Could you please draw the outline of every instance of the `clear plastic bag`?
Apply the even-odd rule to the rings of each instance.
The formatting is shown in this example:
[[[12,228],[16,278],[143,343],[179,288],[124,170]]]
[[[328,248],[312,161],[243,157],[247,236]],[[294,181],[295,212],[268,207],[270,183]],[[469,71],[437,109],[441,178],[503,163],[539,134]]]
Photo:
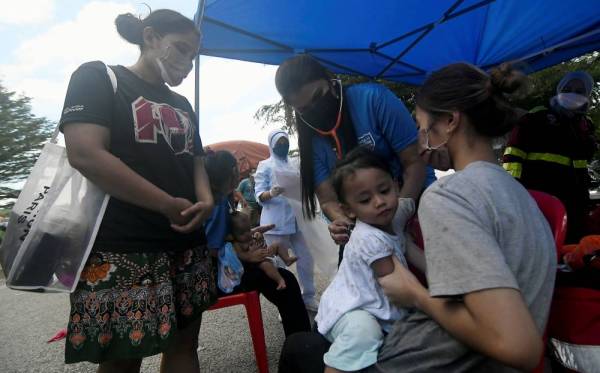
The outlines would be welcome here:
[[[90,252],[102,220],[109,196],[71,167],[68,161],[65,147],[56,144],[56,133],[53,140],[45,145],[11,213],[6,233],[0,248],[0,263],[7,277],[6,285],[12,289],[42,291],[72,292],[75,288],[84,265]]]
[[[218,285],[221,291],[225,293],[231,293],[236,286],[240,284],[244,269],[242,264],[237,256],[231,243],[227,242],[219,249],[218,258]]]
[[[324,276],[327,281],[331,281],[337,272],[338,256],[339,247],[334,242],[331,238],[328,228],[328,223],[322,214],[318,212],[314,219],[310,220],[305,218],[302,211],[301,188],[300,174],[299,170],[289,169],[287,170],[277,169],[273,172],[275,184],[284,188],[283,196],[287,198],[295,215],[298,229],[302,234],[314,260],[315,268]]]

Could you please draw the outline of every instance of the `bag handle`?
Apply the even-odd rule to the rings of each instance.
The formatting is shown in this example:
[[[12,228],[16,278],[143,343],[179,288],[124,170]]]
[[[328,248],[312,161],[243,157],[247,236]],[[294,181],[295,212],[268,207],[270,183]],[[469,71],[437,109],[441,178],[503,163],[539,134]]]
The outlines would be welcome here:
[[[83,179],[81,178],[76,178],[71,180],[71,203],[74,204],[77,198],[77,194],[81,188],[81,183],[82,185]],[[108,76],[110,80],[114,95],[117,91],[117,78],[113,69],[109,66],[105,64],[106,71]]]
[[[113,90],[113,94],[116,95],[117,90],[118,86],[117,79],[116,75],[112,67],[108,66],[109,65],[104,64],[106,69],[107,74],[111,83],[111,85]],[[60,127],[61,126],[57,125],[50,140],[51,143],[56,144],[58,139],[58,136],[60,132]]]
[[[111,83],[113,90],[113,94],[116,94],[117,90],[117,78],[114,71],[111,66],[105,65],[107,73],[111,82]]]

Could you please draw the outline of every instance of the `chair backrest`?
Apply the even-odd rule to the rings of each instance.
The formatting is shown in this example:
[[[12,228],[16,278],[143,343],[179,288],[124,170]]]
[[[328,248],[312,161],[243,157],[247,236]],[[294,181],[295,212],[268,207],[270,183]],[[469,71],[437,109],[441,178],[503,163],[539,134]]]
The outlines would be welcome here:
[[[561,201],[557,198],[547,193],[533,190],[528,190],[530,194],[536,202],[541,211],[547,220],[549,224],[554,237],[558,261],[560,260],[559,255],[565,239],[567,226],[567,220],[566,211]],[[545,370],[544,357],[545,353],[543,353],[538,366],[530,373],[543,373]],[[543,338],[544,342],[544,346],[546,346],[548,339],[547,330],[545,328]]]
[[[549,223],[551,229],[554,237],[557,251],[557,255],[563,245],[566,234],[567,224],[567,217],[565,208],[561,201],[557,198],[547,193],[533,190],[529,190],[530,194],[536,202],[541,211]]]
[[[414,216],[408,223],[408,230],[413,237],[418,247],[424,250],[424,240],[417,216]],[[408,267],[409,269],[426,288],[427,284],[426,274],[422,272],[415,267],[408,263]]]

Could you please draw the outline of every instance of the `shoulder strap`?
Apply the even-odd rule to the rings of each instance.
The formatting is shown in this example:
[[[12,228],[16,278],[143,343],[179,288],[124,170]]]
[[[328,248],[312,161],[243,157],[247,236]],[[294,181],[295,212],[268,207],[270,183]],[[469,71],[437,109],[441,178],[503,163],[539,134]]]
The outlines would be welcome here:
[[[112,87],[113,89],[113,93],[116,94],[117,90],[117,79],[115,73],[111,67],[105,64],[107,73],[111,82]]]
[[[113,89],[113,93],[116,94],[117,90],[117,78],[115,74],[115,73],[111,67],[105,64],[107,74],[111,82],[111,84]],[[60,125],[57,125],[53,134],[50,140],[50,142],[56,144],[58,140],[58,136],[60,132]]]

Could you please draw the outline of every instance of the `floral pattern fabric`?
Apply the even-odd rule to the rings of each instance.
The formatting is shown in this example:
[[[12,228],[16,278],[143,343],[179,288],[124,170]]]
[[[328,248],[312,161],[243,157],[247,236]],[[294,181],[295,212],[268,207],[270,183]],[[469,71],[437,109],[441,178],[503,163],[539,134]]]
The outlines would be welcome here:
[[[175,330],[184,328],[200,317],[202,312],[216,301],[215,275],[212,260],[204,246],[179,252],[143,253],[118,253],[98,251],[92,253],[82,272],[79,284],[70,297],[71,305],[65,356],[66,363],[85,361],[99,363],[104,361],[137,358],[153,355],[162,352],[169,344],[174,335]]]

